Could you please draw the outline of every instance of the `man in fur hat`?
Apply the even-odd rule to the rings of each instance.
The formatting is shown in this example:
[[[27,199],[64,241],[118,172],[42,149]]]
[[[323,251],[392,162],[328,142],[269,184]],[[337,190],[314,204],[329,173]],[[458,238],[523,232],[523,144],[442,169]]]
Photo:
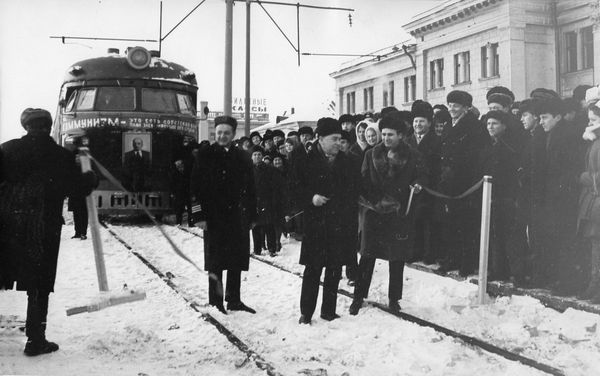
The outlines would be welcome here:
[[[376,259],[381,259],[389,261],[389,283],[388,294],[390,311],[400,311],[399,301],[402,297],[404,264],[412,257],[412,244],[414,237],[413,210],[409,210],[410,193],[413,186],[415,195],[421,191],[421,184],[425,184],[427,177],[424,164],[418,151],[409,147],[403,139],[407,132],[406,124],[398,117],[389,114],[384,116],[379,125],[382,135],[382,141],[366,152],[361,172],[364,192],[360,205],[365,207],[364,219],[362,223],[359,270],[354,292],[354,298],[350,308],[350,315],[357,315],[368,293]]]
[[[360,178],[350,158],[340,151],[341,127],[335,118],[320,118],[317,123],[318,140],[304,159],[298,161],[294,171],[296,201],[304,211],[304,236],[301,249],[300,263],[305,265],[300,302],[301,315],[299,324],[310,324],[316,305],[319,289],[320,276],[325,268],[324,284],[320,318],[329,321],[339,318],[336,312],[337,292],[343,266],[355,261],[357,227],[354,222],[347,219],[357,217],[357,202],[360,182]]]
[[[200,150],[196,158],[191,177],[191,194],[200,205],[201,211],[198,217],[202,219],[196,225],[204,230],[205,269],[209,272],[209,304],[226,314],[223,302],[223,286],[222,277],[223,271],[227,270],[227,282],[225,294],[228,310],[255,313],[255,310],[245,305],[240,298],[241,271],[248,271],[250,246],[249,231],[254,225],[257,217],[255,185],[252,162],[248,153],[235,147],[232,142],[237,126],[237,120],[229,116],[215,117],[216,142],[204,149]]]
[[[481,180],[483,173],[480,157],[483,149],[491,143],[489,135],[480,122],[469,110],[472,105],[472,96],[465,91],[455,90],[447,94],[447,103],[452,120],[452,124],[446,127],[442,135],[441,158],[441,173],[438,187],[440,192],[451,197],[459,195]],[[453,270],[458,268],[461,276],[467,276],[475,271],[477,262],[481,205],[479,196],[473,193],[461,200],[443,200],[443,239],[449,256],[440,267],[441,271]]]
[[[409,145],[420,152],[426,165],[429,175],[429,187],[435,190],[440,177],[440,158],[441,138],[437,136],[432,128],[433,116],[433,110],[430,104],[426,102],[422,102],[417,105],[413,105],[412,110],[414,134],[406,139]],[[434,217],[433,208],[435,198],[425,191],[415,199],[415,211],[416,215],[415,226],[416,233],[415,246],[415,252],[413,260],[419,260],[423,259],[426,263],[430,264],[434,263],[436,259],[441,258],[441,237],[439,219]],[[429,249],[425,249],[425,244],[429,244]]]
[[[21,114],[21,123],[28,133],[20,139],[14,139],[0,145],[0,198],[0,281],[0,289],[12,289],[15,283],[17,290],[27,291],[27,305],[26,334],[28,338],[24,351],[28,357],[56,351],[60,347],[55,343],[48,341],[45,336],[49,294],[54,288],[61,235],[63,202],[66,196],[87,196],[97,184],[96,176],[92,171],[82,174],[76,163],[74,154],[56,144],[50,135],[53,120],[47,110],[28,108]]]

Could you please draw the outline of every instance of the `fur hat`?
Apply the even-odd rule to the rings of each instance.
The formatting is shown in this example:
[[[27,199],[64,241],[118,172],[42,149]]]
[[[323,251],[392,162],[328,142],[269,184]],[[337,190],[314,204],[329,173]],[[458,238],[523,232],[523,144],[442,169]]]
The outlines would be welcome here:
[[[536,88],[530,93],[530,97],[532,98],[536,98],[542,100],[552,99],[552,98],[556,99],[560,99],[560,96],[553,90],[548,89],[544,88]]]
[[[587,104],[595,103],[600,100],[600,86],[594,86],[586,90],[585,96],[585,100]]]
[[[236,131],[238,124],[236,119],[230,116],[219,116],[214,119],[215,128],[216,127],[221,124],[226,124],[230,125],[233,129],[234,133]]]
[[[273,140],[273,133],[271,132],[269,133],[265,132],[265,134],[263,136],[262,141],[264,142],[268,140]]]
[[[497,103],[506,108],[510,107],[513,101],[510,96],[507,95],[502,93],[494,93],[492,94],[487,96],[487,103],[489,104],[493,103]]]
[[[563,115],[564,111],[563,101],[559,98],[548,98],[550,99],[540,100],[538,107],[538,115],[550,113],[554,116],[559,115]]]
[[[349,114],[344,114],[340,116],[338,121],[339,121],[340,125],[341,124],[345,122],[348,122],[355,123],[355,117]]]
[[[399,111],[396,107],[392,106],[391,106],[383,108],[380,112],[380,116],[382,117],[389,113],[393,112],[397,112]]]
[[[519,112],[522,113],[528,112],[537,116],[538,112],[538,109],[539,99],[531,98],[524,100],[520,102],[519,107]]]
[[[504,95],[508,97],[510,102],[509,105],[513,103],[515,99],[515,97],[514,93],[511,90],[506,87],[502,86],[496,86],[487,91],[486,98],[488,100],[488,104],[491,103],[501,103],[499,102],[490,102],[490,96],[494,95],[495,94],[499,94]]]
[[[273,138],[277,136],[281,137],[281,138],[285,139],[285,135],[283,131],[279,129],[275,130],[272,133]]]
[[[302,135],[303,134],[308,134],[312,136],[314,136],[314,132],[312,128],[309,126],[303,126],[299,128],[298,132],[298,136]]]
[[[457,103],[466,107],[471,107],[473,98],[472,98],[471,94],[468,93],[464,91],[458,90],[452,90],[447,96],[447,103]]]
[[[489,111],[485,116],[486,119],[495,119],[506,126],[508,126],[508,114],[502,111],[494,110],[493,111]]]
[[[289,138],[295,136],[297,137],[299,135],[298,132],[299,131],[291,131],[287,133],[287,137],[285,138]]]
[[[381,131],[386,128],[395,130],[399,133],[406,134],[407,130],[406,122],[406,117],[399,112],[391,113],[387,114],[380,120],[379,125],[379,130]]]
[[[341,134],[342,130],[340,123],[336,119],[328,117],[323,117],[325,118],[320,118],[317,122],[316,132],[319,136],[324,137],[328,136],[332,134]]]
[[[46,110],[38,108],[26,108],[22,113],[20,118],[22,126],[25,128],[27,126],[38,128],[48,128],[52,126],[52,118],[50,113]]]
[[[412,106],[411,110],[411,114],[413,119],[419,117],[428,119],[431,122],[433,118],[433,110],[432,106],[428,102],[422,101],[415,101]]]
[[[448,111],[448,109],[446,105],[442,104],[437,104],[433,106],[433,109],[435,113],[435,110],[443,110]]]
[[[249,138],[251,140],[256,136],[258,136],[262,141],[262,138],[258,131],[254,131],[250,133]]]

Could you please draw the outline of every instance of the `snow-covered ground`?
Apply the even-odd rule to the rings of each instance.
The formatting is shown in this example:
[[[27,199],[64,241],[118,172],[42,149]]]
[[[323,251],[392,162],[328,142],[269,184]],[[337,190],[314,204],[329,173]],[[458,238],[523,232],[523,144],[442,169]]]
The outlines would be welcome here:
[[[156,229],[148,226],[136,227],[112,225],[113,230],[164,273],[170,272],[181,294],[202,305],[201,310],[213,316],[285,376],[302,373],[339,375],[542,375],[542,372],[468,345],[434,331],[399,319],[371,306],[364,307],[357,317],[347,315],[350,299],[340,295],[338,301],[339,320],[328,322],[318,318],[319,304],[311,326],[298,325],[301,278],[251,259],[250,271],[242,274],[242,301],[259,311],[255,316],[241,311],[224,315],[207,305],[207,276],[174,254]],[[56,290],[51,296],[48,338],[59,343],[61,348],[57,353],[31,358],[23,356],[24,335],[16,329],[0,329],[0,374],[77,375],[81,374],[174,375],[196,374],[217,375],[245,375],[266,374],[250,360],[143,264],[103,229],[102,233],[110,288],[118,291],[123,284],[144,289],[148,295],[147,300],[111,307],[98,312],[66,317],[64,309],[89,302],[97,293],[97,289],[91,241],[70,240],[72,226],[64,228]],[[482,307],[474,307],[477,286],[406,268],[405,294],[401,304],[404,311],[564,370],[569,375],[600,375],[600,336],[597,329],[600,316],[573,310],[560,313],[544,307],[536,300],[526,297],[499,298]],[[185,253],[199,265],[203,264],[202,239],[173,227],[165,226],[168,232]],[[0,292],[0,315],[24,315],[26,298],[22,292]],[[281,255],[269,259],[290,270],[300,272],[304,269],[298,263],[299,243],[285,240]],[[369,300],[387,303],[387,264],[377,263]],[[342,281],[340,287],[353,291]]]

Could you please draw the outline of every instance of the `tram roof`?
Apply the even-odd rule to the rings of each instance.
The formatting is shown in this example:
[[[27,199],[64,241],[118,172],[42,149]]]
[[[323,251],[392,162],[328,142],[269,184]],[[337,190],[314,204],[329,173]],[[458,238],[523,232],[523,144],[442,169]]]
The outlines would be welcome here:
[[[65,75],[63,83],[74,82],[74,81],[132,79],[147,79],[163,81],[167,81],[175,83],[197,86],[197,82],[194,73],[181,65],[155,57],[151,57],[151,62],[147,68],[139,70],[135,69],[129,65],[126,57],[118,55],[116,56],[107,56],[83,60],[71,65]]]

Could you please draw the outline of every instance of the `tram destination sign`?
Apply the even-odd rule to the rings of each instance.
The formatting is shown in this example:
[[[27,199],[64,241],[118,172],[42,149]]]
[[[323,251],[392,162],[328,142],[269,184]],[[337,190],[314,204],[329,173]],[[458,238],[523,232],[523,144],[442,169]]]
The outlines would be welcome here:
[[[77,118],[63,118],[61,130],[64,132],[69,130],[81,128],[112,127],[129,128],[135,130],[155,130],[166,129],[185,133],[195,137],[197,134],[197,122],[194,120],[187,120],[176,118],[163,117],[159,118],[151,117],[140,117],[134,116],[130,117],[116,116],[112,117],[108,116],[94,116],[84,117],[79,114]]]

